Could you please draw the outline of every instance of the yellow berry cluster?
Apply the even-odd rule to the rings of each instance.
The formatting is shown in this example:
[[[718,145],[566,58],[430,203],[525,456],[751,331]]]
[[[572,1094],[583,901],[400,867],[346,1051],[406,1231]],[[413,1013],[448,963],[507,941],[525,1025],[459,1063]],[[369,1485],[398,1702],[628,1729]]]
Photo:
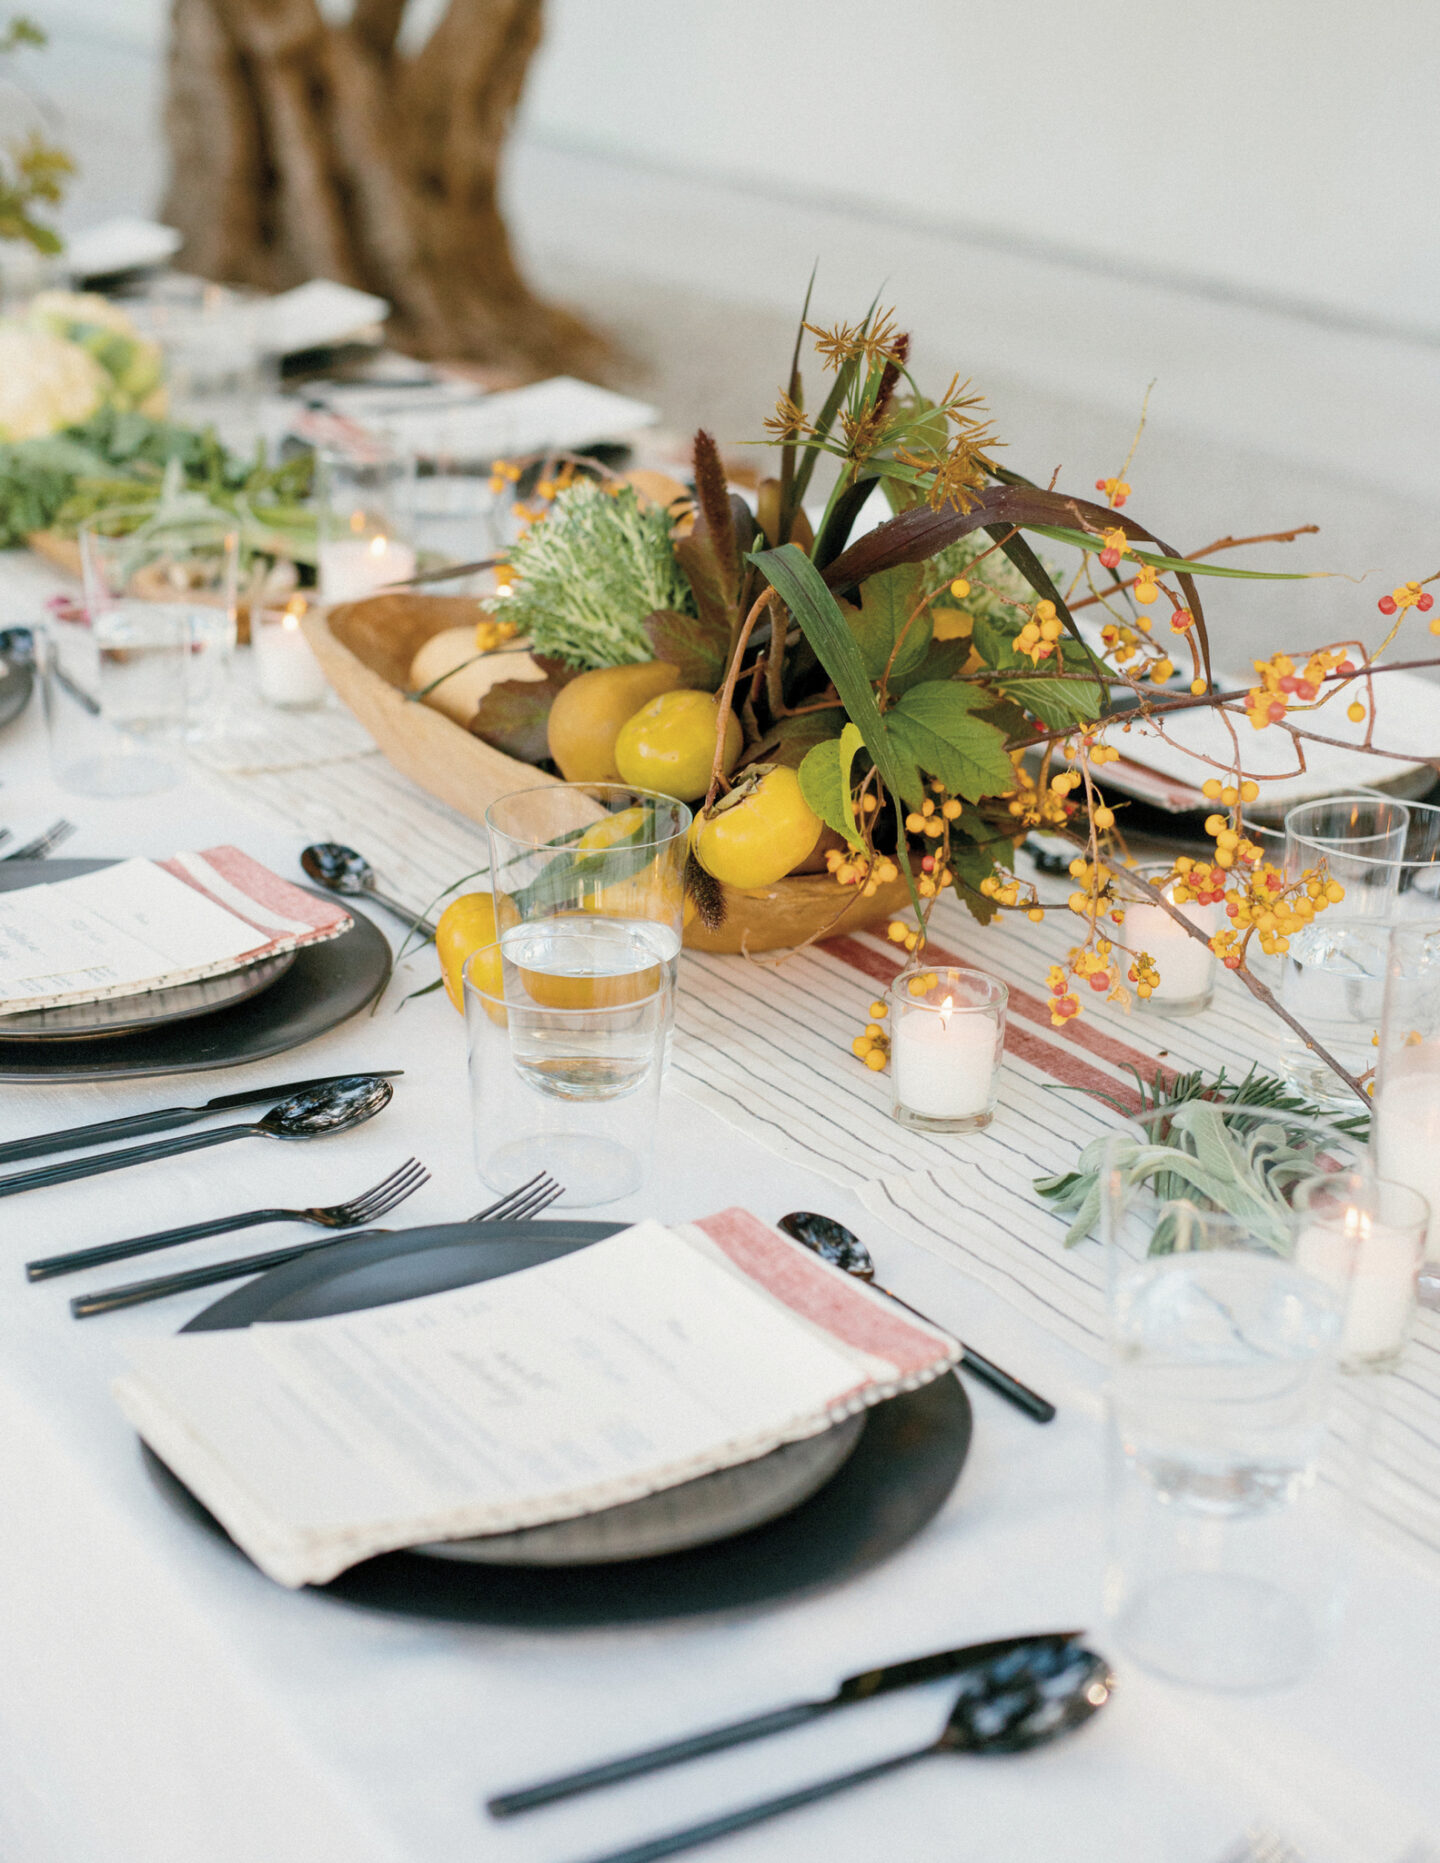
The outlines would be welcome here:
[[[1092,862],[1080,855],[1070,863],[1068,872],[1077,883],[1077,890],[1070,895],[1067,903],[1071,911],[1094,919],[1115,904],[1116,896],[1113,875],[1103,862]]]
[[[1053,654],[1064,631],[1055,603],[1048,600],[1040,600],[1014,639],[1016,652],[1028,656],[1033,665]]]
[[[1045,827],[1063,827],[1077,806],[1067,800],[1069,791],[1081,781],[1077,773],[1068,770],[1040,785],[1024,767],[1020,760],[1022,752],[1011,755],[1015,766],[1016,786],[1005,798],[1009,814],[1016,818],[1017,828],[1022,831]],[[1022,832],[1016,839],[1024,839]]]
[[[896,862],[887,855],[871,855],[867,850],[831,849],[825,854],[827,869],[840,886],[859,886],[863,897],[873,897],[880,886],[898,879],[900,870]]]
[[[1101,936],[1092,946],[1071,948],[1065,966],[1052,966],[1046,976],[1051,998],[1048,1005],[1053,1026],[1060,1026],[1081,1014],[1081,1003],[1071,984],[1083,983],[1096,992],[1106,992],[1110,1000],[1128,1003],[1129,996],[1118,976],[1110,940]]]
[[[938,808],[932,799],[926,797],[918,811],[911,811],[906,815],[905,825],[908,832],[934,838],[943,834],[945,823],[957,819],[962,811],[962,804],[953,798],[945,800]]]
[[[1132,487],[1120,477],[1099,479],[1095,483],[1095,489],[1104,493],[1110,506],[1117,509],[1123,506],[1131,492]]]
[[[882,1071],[888,1062],[890,1045],[882,1024],[889,1012],[885,1001],[877,999],[871,1002],[868,1011],[870,1018],[863,1033],[852,1040],[852,1052],[872,1071]]]
[[[1357,670],[1347,648],[1340,648],[1313,651],[1302,670],[1297,671],[1296,663],[1288,654],[1277,653],[1268,660],[1252,662],[1260,682],[1245,694],[1244,707],[1253,729],[1259,730],[1283,721],[1290,706],[1295,703],[1311,704],[1319,698],[1324,680],[1334,672],[1347,677]]]
[[[498,496],[504,491],[507,485],[516,483],[522,475],[522,468],[510,462],[498,460],[492,464],[489,488],[491,493]]]
[[[516,622],[485,619],[476,625],[475,644],[478,653],[494,652],[514,638],[519,631]]]
[[[1214,936],[1210,945],[1228,968],[1239,969],[1250,936],[1258,937],[1262,950],[1269,955],[1283,954],[1289,948],[1289,939],[1312,921],[1317,914],[1344,898],[1344,887],[1318,870],[1309,870],[1288,887],[1280,870],[1264,862],[1226,894],[1226,911],[1233,924]]]
[[[920,930],[908,926],[903,920],[892,919],[887,926],[887,937],[893,942],[910,952],[914,952],[922,942],[923,934]]]
[[[1141,951],[1136,954],[1127,974],[1130,981],[1136,985],[1136,994],[1142,999],[1148,999],[1160,982],[1160,975],[1154,959],[1149,953]]]

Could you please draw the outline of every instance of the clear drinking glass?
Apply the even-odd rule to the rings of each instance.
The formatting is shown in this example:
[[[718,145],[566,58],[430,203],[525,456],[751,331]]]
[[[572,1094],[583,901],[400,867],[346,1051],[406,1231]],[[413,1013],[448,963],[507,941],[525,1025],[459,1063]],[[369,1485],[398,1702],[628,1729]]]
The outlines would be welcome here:
[[[187,499],[167,507],[113,507],[96,515],[79,530],[86,606],[97,658],[98,698],[113,718],[163,716],[174,700],[164,656],[179,653],[181,668],[178,690],[181,732],[188,738],[201,739],[222,730],[235,643],[239,528],[233,515]]]
[[[926,1131],[951,1133],[982,1129],[994,1118],[1003,1055],[1007,986],[979,971],[921,961],[910,964],[894,979],[887,992],[893,1092],[892,1115],[899,1123]]]
[[[1351,1073],[1359,1074],[1371,1066],[1383,995],[1388,935],[1386,922],[1394,914],[1411,819],[1407,805],[1372,794],[1356,794],[1300,805],[1286,814],[1284,865],[1287,883],[1316,868],[1345,888],[1344,899],[1325,908],[1306,929],[1292,936],[1283,963],[1279,995],[1282,1003]],[[1327,1108],[1345,1106],[1350,1092],[1297,1036],[1285,1035],[1281,1060],[1286,1077],[1302,1092]]]
[[[1142,1666],[1176,1681],[1217,1689],[1254,1690],[1285,1685],[1304,1673],[1338,1622],[1357,1465],[1365,1439],[1364,1427],[1336,1430],[1344,1406],[1367,1406],[1338,1380],[1349,1293],[1347,1277],[1309,1272],[1294,1254],[1301,1217],[1290,1202],[1295,1183],[1314,1176],[1321,1159],[1342,1160],[1354,1146],[1331,1127],[1275,1113],[1212,1108],[1192,1166],[1157,1177],[1147,1135],[1171,1113],[1144,1116],[1111,1138],[1102,1172],[1100,1217],[1107,1257],[1109,1330],[1109,1545],[1105,1608],[1120,1643]],[[1247,1161],[1241,1178],[1220,1181],[1212,1173],[1220,1150]]]
[[[483,1182],[501,1192],[547,1170],[565,1188],[560,1207],[586,1207],[630,1195],[645,1184],[652,1156],[673,990],[648,929],[602,919],[578,918],[511,926],[498,943],[473,954],[465,967],[464,986],[476,1167]]]
[[[159,345],[164,356],[170,418],[191,426],[217,426],[233,448],[247,449],[258,435],[260,399],[272,370],[262,350],[259,314],[259,296],[183,274],[166,273],[141,293],[125,300],[124,307],[140,333]]]
[[[1162,907],[1138,895],[1133,903],[1126,901],[1122,935],[1128,951],[1145,954],[1153,959],[1160,979],[1148,997],[1136,997],[1135,1005],[1138,1011],[1175,1017],[1199,1013],[1211,1005],[1218,961],[1208,947],[1186,933]],[[1183,906],[1183,916],[1210,937],[1226,924],[1223,906]],[[1170,867],[1138,868],[1138,876],[1158,887],[1170,872]]]
[[[377,441],[348,453],[324,449],[317,455],[317,488],[319,511],[318,574],[320,598],[328,604],[361,600],[416,574],[417,558],[410,533],[414,459]]]
[[[554,784],[518,791],[496,801],[485,813],[497,910],[519,920],[548,919],[577,913],[665,927],[674,942],[668,958],[676,957],[684,927],[684,878],[691,810],[673,798],[616,784]]]

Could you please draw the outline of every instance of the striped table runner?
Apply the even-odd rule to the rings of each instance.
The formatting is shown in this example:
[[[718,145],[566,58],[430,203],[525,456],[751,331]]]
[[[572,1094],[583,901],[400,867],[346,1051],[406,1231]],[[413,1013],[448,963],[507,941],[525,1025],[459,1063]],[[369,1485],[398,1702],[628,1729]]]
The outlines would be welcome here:
[[[1041,896],[1058,904],[1041,925],[1006,916],[981,929],[958,902],[943,899],[933,915],[928,953],[936,962],[960,962],[1001,978],[1010,990],[1005,1064],[995,1122],[983,1132],[949,1138],[910,1131],[890,1118],[890,1080],[863,1067],[849,1051],[871,1001],[900,968],[900,956],[879,928],[777,959],[685,955],[670,1086],[774,1153],[855,1189],[879,1224],[958,1266],[1048,1330],[1097,1359],[1103,1358],[1103,1263],[1097,1242],[1063,1249],[1064,1222],[1035,1196],[1033,1178],[1069,1168],[1082,1145],[1115,1125],[1118,1114],[1095,1093],[1135,1105],[1135,1069],[1148,1081],[1158,1067],[1243,1073],[1252,1062],[1274,1068],[1284,1031],[1238,984],[1221,972],[1214,1005],[1201,1016],[1176,1020],[1087,1001],[1077,1022],[1054,1029],[1045,1004],[1045,972],[1074,939],[1076,922],[1064,907],[1065,881],[1040,879]],[[206,771],[209,781],[310,838],[344,840],[370,857],[386,888],[419,910],[485,879],[485,834],[371,754],[297,768],[280,744],[271,767],[246,773]],[[1424,1313],[1400,1371],[1374,1382],[1378,1409],[1369,1515],[1389,1541],[1429,1561],[1440,1561],[1440,1316]],[[296,761],[305,724],[278,725],[296,732]]]

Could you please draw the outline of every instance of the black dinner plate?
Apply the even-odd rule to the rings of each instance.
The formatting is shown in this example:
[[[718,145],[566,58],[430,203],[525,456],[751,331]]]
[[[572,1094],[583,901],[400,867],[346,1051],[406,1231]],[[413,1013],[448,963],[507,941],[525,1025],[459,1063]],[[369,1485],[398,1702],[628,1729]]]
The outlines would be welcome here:
[[[898,1551],[938,1513],[959,1477],[970,1443],[973,1413],[959,1380],[950,1375],[870,1409],[855,1448],[834,1476],[804,1503],[757,1528],[683,1551],[601,1565],[500,1566],[406,1551],[382,1555],[351,1568],[319,1592],[364,1607],[446,1621],[557,1629],[665,1619],[742,1608],[825,1588],[866,1571]],[[553,1235],[544,1245],[496,1237],[497,1225],[452,1225],[356,1236],[250,1281],[195,1317],[184,1330],[226,1329],[261,1321],[298,1320],[367,1309],[507,1274],[591,1245],[622,1225],[556,1222],[523,1226]],[[220,1525],[147,1447],[146,1463],[171,1504],[225,1538]]]
[[[257,994],[215,1010],[122,1033],[91,1036],[82,1041],[7,1040],[0,1044],[0,1083],[66,1082],[143,1077],[216,1069],[268,1058],[310,1042],[367,1006],[385,986],[390,974],[391,950],[382,932],[358,911],[349,930],[338,938],[302,948],[284,973]],[[0,861],[0,892],[80,875],[115,863],[109,860]]]

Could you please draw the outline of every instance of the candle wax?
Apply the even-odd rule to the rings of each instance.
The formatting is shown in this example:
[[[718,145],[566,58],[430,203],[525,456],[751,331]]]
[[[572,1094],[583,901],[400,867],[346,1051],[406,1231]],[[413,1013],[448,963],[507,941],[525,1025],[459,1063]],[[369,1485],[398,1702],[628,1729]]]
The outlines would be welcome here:
[[[1296,1242],[1294,1265],[1347,1295],[1341,1351],[1345,1356],[1368,1360],[1392,1357],[1403,1348],[1413,1310],[1418,1262],[1414,1236],[1394,1226],[1362,1218],[1363,1230],[1354,1236],[1335,1226],[1313,1223],[1302,1230]]]
[[[327,602],[358,601],[395,582],[406,580],[416,572],[416,554],[409,545],[384,536],[346,537],[328,539],[320,544],[318,554],[319,585],[322,599]]]
[[[903,1009],[896,1019],[892,1041],[896,1100],[901,1107],[924,1118],[954,1119],[984,1115],[990,1103],[996,1055],[997,1025],[992,1014],[960,1008],[946,1015],[937,1009]]]
[[[1217,960],[1208,947],[1186,933],[1160,906],[1148,904],[1127,905],[1123,929],[1126,944],[1131,951],[1148,953],[1154,960],[1161,979],[1148,1000],[1152,1004],[1192,1001],[1211,992]],[[1188,913],[1184,916],[1208,931],[1203,917]]]
[[[303,709],[319,706],[327,696],[328,684],[300,627],[298,616],[286,613],[277,619],[259,618],[255,627],[253,638],[260,693],[266,701],[276,706]]]
[[[1380,1176],[1408,1186],[1425,1197],[1431,1209],[1425,1256],[1431,1260],[1440,1259],[1440,1072],[1397,1072],[1385,1081],[1377,1097],[1374,1116],[1376,1140],[1377,1169]]]

